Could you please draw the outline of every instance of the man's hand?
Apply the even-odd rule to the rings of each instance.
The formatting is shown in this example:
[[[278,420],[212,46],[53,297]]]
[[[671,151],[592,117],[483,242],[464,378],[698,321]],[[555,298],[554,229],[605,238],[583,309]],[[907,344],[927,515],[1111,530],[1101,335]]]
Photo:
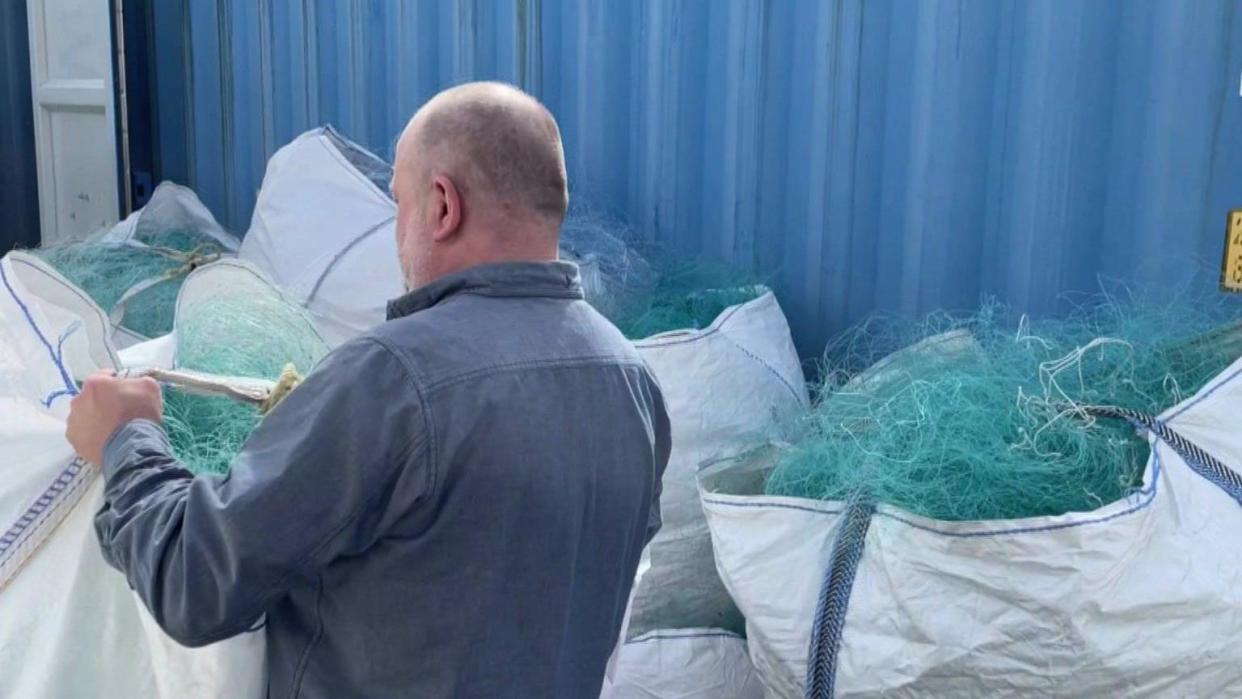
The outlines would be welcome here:
[[[135,419],[146,419],[159,423],[162,419],[163,403],[159,384],[151,378],[120,379],[108,372],[101,372],[86,379],[79,395],[72,399],[66,429],[66,438],[80,457],[95,465],[102,465],[103,449],[109,438],[124,424]]]

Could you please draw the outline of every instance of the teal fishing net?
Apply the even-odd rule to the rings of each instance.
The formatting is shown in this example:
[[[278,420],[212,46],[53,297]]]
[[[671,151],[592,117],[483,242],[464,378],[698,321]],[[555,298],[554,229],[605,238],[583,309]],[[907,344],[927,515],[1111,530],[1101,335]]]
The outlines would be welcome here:
[[[562,253],[579,264],[588,301],[617,326],[628,339],[641,339],[669,331],[707,328],[728,307],[753,300],[767,291],[756,276],[722,263],[704,259],[684,259],[653,244],[640,241],[624,227],[601,217],[575,210],[566,220],[561,233]]]
[[[1103,296],[1084,301],[1068,318],[1038,321],[1014,317],[999,305],[989,305],[967,318],[938,314],[918,325],[877,318],[846,334],[828,350],[836,370],[826,372],[816,405],[799,427],[802,434],[782,456],[767,482],[766,493],[826,500],[874,499],[934,519],[953,521],[1023,518],[1092,510],[1125,497],[1140,486],[1148,455],[1148,444],[1124,423],[1091,418],[1083,406],[1114,406],[1156,414],[1187,398],[1242,355],[1242,316],[1238,305],[1184,295],[1158,302]],[[907,349],[885,357],[883,353],[903,344]]]
[[[749,275],[723,264],[700,260],[687,262],[669,262],[659,267],[658,280],[651,292],[639,298],[637,302],[622,308],[612,320],[628,338],[639,339],[674,330],[707,328],[727,308],[753,300],[765,292],[765,288]]]
[[[273,291],[269,294],[226,295],[183,307],[176,324],[176,367],[219,375],[276,380],[285,365],[291,363],[301,372],[309,372],[329,350],[302,309]],[[261,418],[258,408],[221,397],[201,396],[166,388],[164,424],[176,455],[194,472],[225,472]]]
[[[45,247],[31,251],[87,293],[105,312],[111,313],[127,292],[143,281],[163,279],[127,299],[120,324],[143,337],[155,337],[171,332],[176,298],[184,277],[194,267],[216,257],[225,250],[215,238],[186,230],[163,230],[147,233],[128,242],[106,242],[107,232],[94,235],[85,240]]]

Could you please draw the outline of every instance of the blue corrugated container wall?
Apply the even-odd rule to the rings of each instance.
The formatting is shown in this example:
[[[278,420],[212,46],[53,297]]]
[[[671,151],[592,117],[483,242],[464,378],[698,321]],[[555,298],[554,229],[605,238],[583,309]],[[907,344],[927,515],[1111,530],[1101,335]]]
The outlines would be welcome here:
[[[40,241],[38,187],[26,4],[22,2],[0,3],[0,218],[4,219],[0,232],[0,256],[12,248],[35,247]]]
[[[1032,313],[1055,312],[1065,291],[1096,289],[1101,275],[1157,285],[1216,281],[1228,208],[1242,205],[1242,4],[1237,0],[910,0],[459,0],[455,2],[186,0],[154,4],[154,81],[161,174],[193,185],[233,229],[244,231],[268,155],[304,129],[328,122],[386,157],[402,124],[423,101],[444,87],[475,78],[518,83],[548,104],[563,128],[574,196],[687,254],[702,253],[754,269],[773,279],[804,355],[816,356],[832,333],[876,310],[916,314],[939,308],[969,308],[990,294]]]

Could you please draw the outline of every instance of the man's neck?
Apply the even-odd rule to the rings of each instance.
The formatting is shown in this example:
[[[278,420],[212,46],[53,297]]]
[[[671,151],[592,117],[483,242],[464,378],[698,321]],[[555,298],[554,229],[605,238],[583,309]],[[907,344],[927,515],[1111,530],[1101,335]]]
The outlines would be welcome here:
[[[501,252],[497,251],[487,255],[478,255],[467,257],[438,266],[426,279],[420,280],[418,285],[408,285],[408,288],[413,289],[432,284],[439,280],[475,267],[496,264],[528,262],[543,263],[558,261],[559,256],[558,252],[555,247],[550,252],[546,250],[513,250]]]

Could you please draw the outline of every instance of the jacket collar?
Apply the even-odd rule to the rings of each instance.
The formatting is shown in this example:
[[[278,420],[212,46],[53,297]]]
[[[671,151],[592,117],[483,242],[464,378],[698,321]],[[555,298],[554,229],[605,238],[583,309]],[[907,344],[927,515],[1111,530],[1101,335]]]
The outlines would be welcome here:
[[[444,277],[389,302],[387,306],[387,319],[393,320],[427,309],[454,295],[465,293],[503,297],[543,297],[577,299],[584,298],[577,265],[570,262],[557,261],[553,262],[522,262],[479,265]]]

